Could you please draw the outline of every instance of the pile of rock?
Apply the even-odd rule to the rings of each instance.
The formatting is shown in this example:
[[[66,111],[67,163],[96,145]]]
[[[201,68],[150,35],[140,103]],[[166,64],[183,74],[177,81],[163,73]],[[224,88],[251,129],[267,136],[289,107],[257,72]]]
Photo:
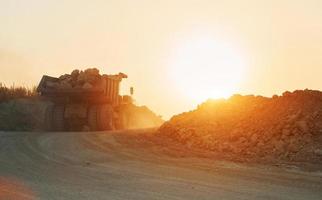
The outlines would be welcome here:
[[[102,87],[102,81],[104,77],[111,76],[126,78],[126,74],[120,73],[117,75],[107,75],[105,74],[101,75],[99,70],[96,68],[89,68],[85,70],[80,70],[76,69],[74,70],[69,74],[65,74],[60,76],[58,82],[52,82],[50,86],[51,87],[62,89],[69,89],[73,88],[78,89],[89,89]]]
[[[195,110],[175,116],[169,121],[159,128],[159,134],[167,135],[190,147],[205,148],[219,153],[225,155],[234,160],[268,160],[307,161],[322,162],[322,92],[310,90],[300,90],[292,92],[286,92],[281,96],[274,95],[272,98],[248,95],[250,96],[233,95],[229,100],[210,100],[202,104]]]

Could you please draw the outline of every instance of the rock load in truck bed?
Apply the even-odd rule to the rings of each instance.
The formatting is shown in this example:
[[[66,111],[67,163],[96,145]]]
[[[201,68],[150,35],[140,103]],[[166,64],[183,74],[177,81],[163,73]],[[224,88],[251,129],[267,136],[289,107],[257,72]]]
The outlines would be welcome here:
[[[117,75],[109,75],[103,74],[102,76],[97,68],[88,68],[83,71],[81,70],[76,69],[71,72],[71,74],[65,74],[60,76],[57,80],[52,82],[48,82],[49,85],[45,85],[48,87],[55,89],[62,89],[60,90],[69,89],[100,89],[102,86],[102,79],[105,77],[123,78],[127,78],[127,75],[120,73]]]
[[[195,110],[177,115],[160,127],[158,134],[166,135],[190,147],[204,148],[215,152],[224,157],[232,160],[249,161],[275,161],[279,160],[284,161],[306,161],[322,164],[322,92],[310,90],[299,90],[292,92],[286,92],[281,96],[275,95],[271,98],[250,95],[248,96],[235,95],[227,100],[209,100],[202,104]]]

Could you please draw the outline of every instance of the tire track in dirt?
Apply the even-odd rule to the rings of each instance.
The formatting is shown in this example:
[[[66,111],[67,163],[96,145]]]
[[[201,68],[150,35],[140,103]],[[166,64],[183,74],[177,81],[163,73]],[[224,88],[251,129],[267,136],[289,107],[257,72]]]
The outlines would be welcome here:
[[[6,132],[0,133],[0,177],[7,186],[1,193],[14,194],[18,197],[29,199],[175,199],[294,199],[322,199],[322,174],[318,172],[306,172],[298,170],[290,170],[279,167],[261,166],[231,163],[212,159],[206,156],[201,157],[192,150],[185,149],[170,141],[153,138],[150,130],[80,133],[73,132],[65,133],[10,133]],[[29,188],[25,190],[17,190],[22,187]],[[15,188],[11,185],[20,185]]]

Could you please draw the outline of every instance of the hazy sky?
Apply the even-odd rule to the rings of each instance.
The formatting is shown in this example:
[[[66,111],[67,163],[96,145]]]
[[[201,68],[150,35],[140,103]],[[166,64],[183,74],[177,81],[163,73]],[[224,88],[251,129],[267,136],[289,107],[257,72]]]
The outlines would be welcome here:
[[[116,73],[120,71],[130,75],[123,85],[123,93],[128,93],[129,86],[134,86],[136,99],[139,104],[145,104],[166,118],[174,114],[191,109],[208,95],[212,97],[226,96],[235,91],[244,94],[251,93],[269,96],[287,90],[310,88],[322,90],[322,0],[278,0],[274,1],[246,0],[225,1],[219,0],[159,0],[93,0],[89,1],[73,0],[0,0],[0,81],[9,84],[37,85],[43,73],[54,76],[69,72],[75,68],[98,67],[103,73]]]

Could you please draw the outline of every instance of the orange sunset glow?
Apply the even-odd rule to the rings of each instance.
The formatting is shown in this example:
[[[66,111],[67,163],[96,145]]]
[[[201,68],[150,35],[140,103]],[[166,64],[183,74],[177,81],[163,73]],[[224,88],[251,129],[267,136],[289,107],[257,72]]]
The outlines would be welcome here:
[[[322,200],[322,0],[0,0],[0,200],[48,200],[204,200]]]
[[[140,104],[149,106],[167,119],[172,115],[192,108],[208,98],[228,97],[234,93],[248,94],[253,93],[269,96],[288,90],[311,88],[322,89],[322,81],[320,75],[322,71],[322,22],[322,3],[316,0],[300,1],[256,1],[252,0],[242,1],[181,1],[95,1],[33,1],[4,1],[0,3],[0,21],[1,25],[0,50],[0,78],[3,83],[28,86],[37,85],[40,77],[44,74],[55,76],[69,72],[76,68],[83,69],[95,66],[105,73],[116,73],[120,71],[127,73],[130,78],[122,83],[122,93],[128,93],[131,86],[135,88],[135,99]]]

